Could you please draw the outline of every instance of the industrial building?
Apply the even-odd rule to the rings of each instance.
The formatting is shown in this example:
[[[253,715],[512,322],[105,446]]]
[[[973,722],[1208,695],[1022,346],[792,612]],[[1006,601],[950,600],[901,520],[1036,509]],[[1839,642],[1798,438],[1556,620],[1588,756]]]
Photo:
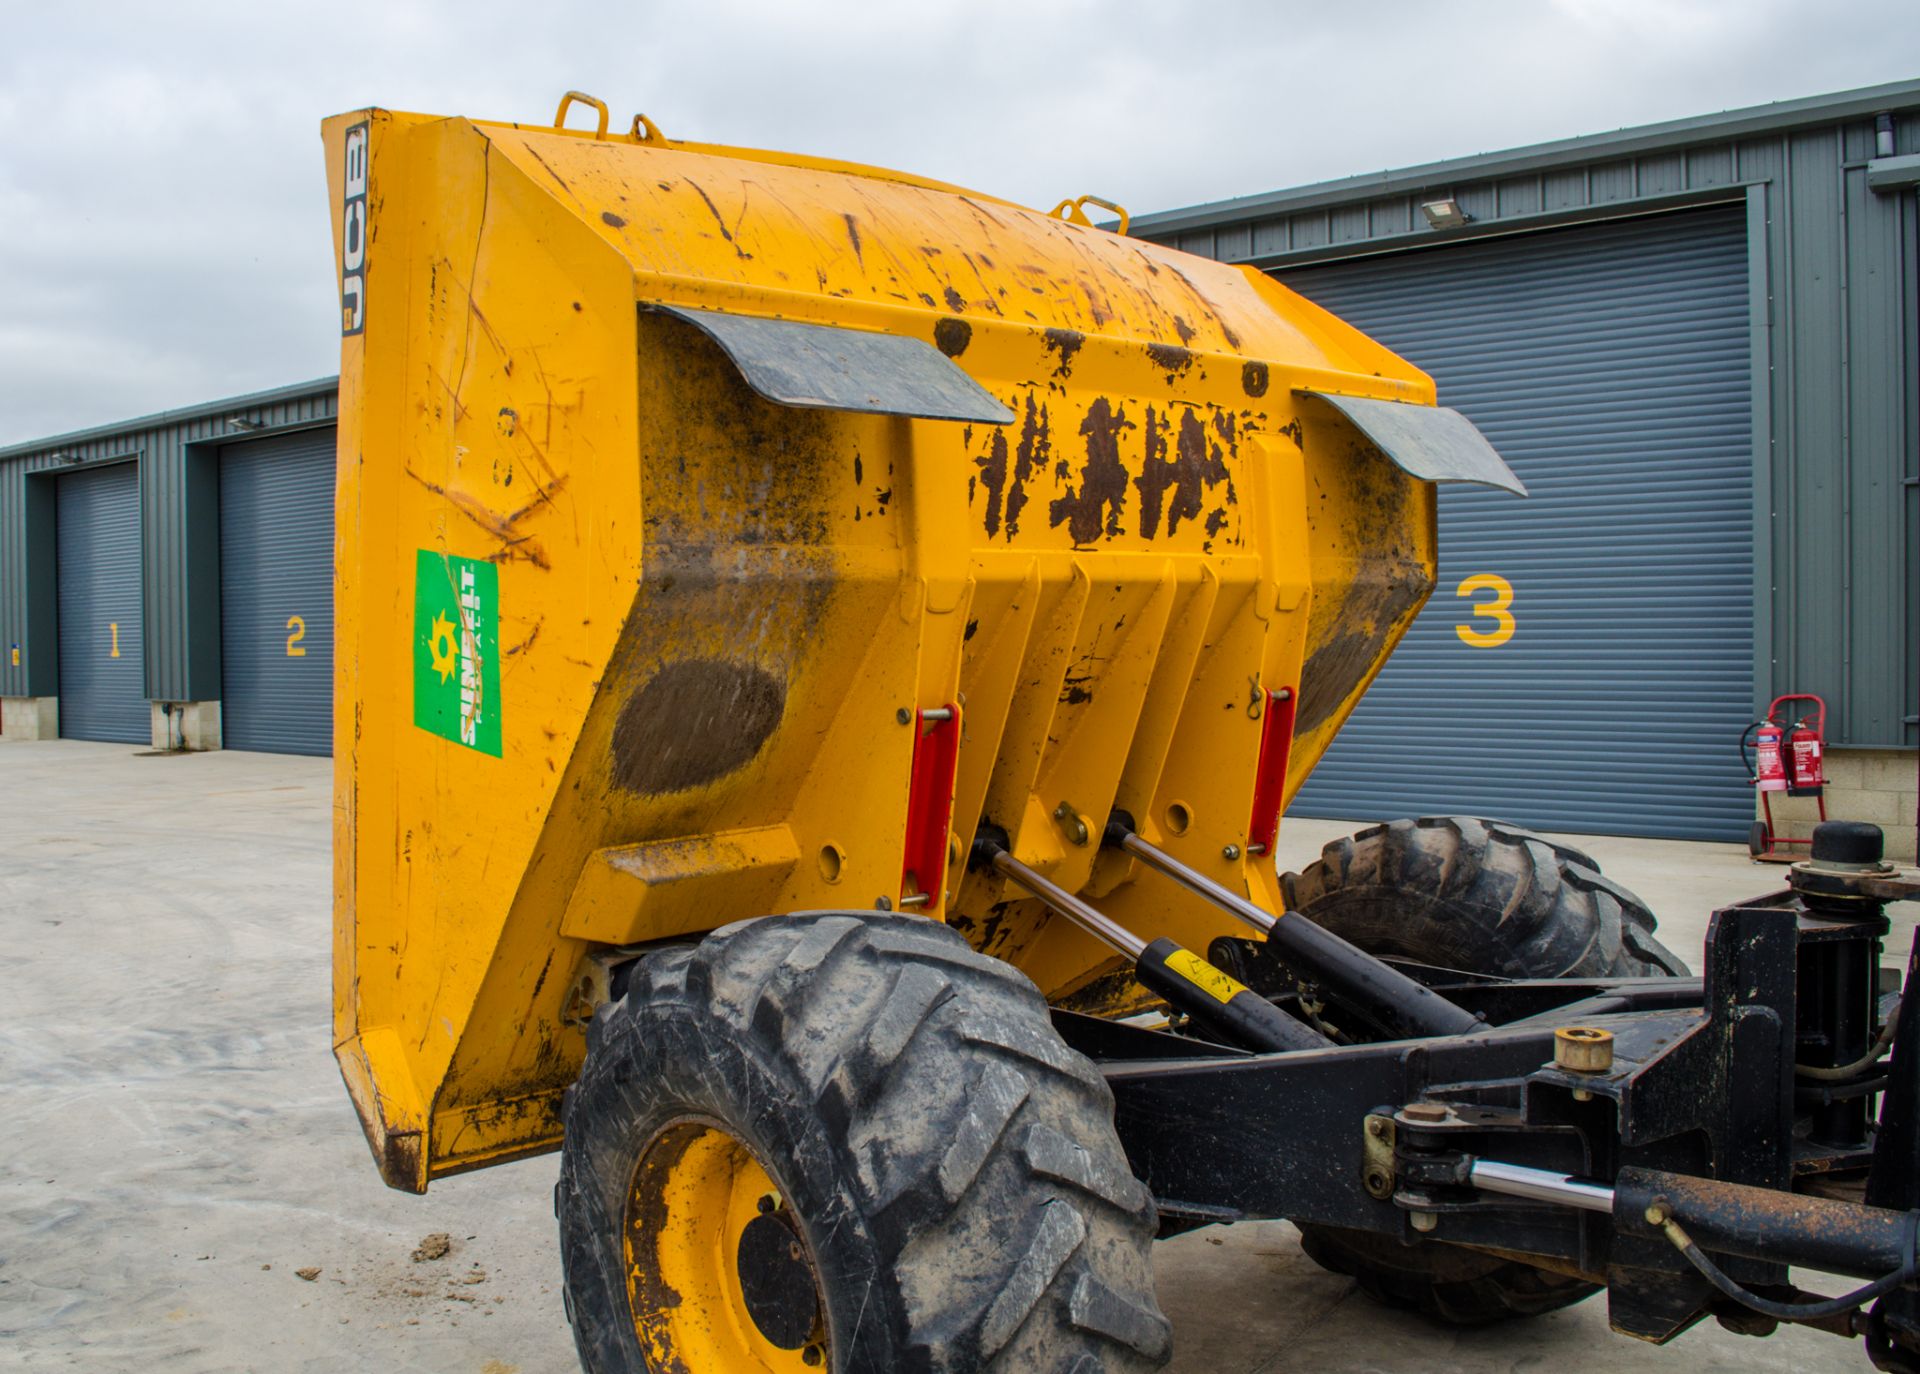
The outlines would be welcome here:
[[[1532,491],[1527,501],[1458,486],[1441,489],[1441,566],[1436,594],[1292,809],[1342,818],[1468,811],[1561,830],[1726,839],[1745,835],[1754,799],[1736,749],[1742,730],[1780,693],[1825,697],[1834,813],[1886,826],[1890,851],[1914,856],[1914,746],[1920,735],[1920,203],[1920,82],[1908,82],[1398,170],[1135,218],[1135,235],[1268,272],[1433,374],[1442,400],[1475,420]]]
[[[230,748],[324,755],[331,751],[332,573],[335,378],[173,411],[0,450],[0,640],[8,647],[0,671],[0,727],[8,738],[74,737],[166,748]]]
[[[1296,812],[1345,817],[1472,811],[1557,830],[1723,839],[1744,837],[1754,801],[1736,749],[1741,732],[1777,693],[1814,691],[1826,698],[1835,813],[1885,825],[1892,851],[1911,857],[1920,695],[1920,80],[1496,153],[1133,218],[1133,234],[1270,273],[1412,359],[1488,434],[1532,492],[1525,502],[1478,488],[1442,491],[1440,584],[1430,605],[1298,801]],[[76,736],[154,746],[326,753],[330,745],[332,379],[0,449],[0,723],[8,737]]]

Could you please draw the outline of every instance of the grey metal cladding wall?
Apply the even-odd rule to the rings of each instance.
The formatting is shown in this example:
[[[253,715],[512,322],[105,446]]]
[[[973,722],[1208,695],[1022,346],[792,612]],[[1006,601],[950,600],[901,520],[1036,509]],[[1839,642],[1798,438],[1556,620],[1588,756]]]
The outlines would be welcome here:
[[[1490,155],[1134,218],[1133,233],[1198,254],[1282,270],[1302,263],[1436,243],[1419,210],[1420,203],[1450,196],[1474,219],[1467,233],[1490,234],[1645,211],[1713,197],[1747,196],[1762,260],[1754,265],[1756,343],[1767,363],[1756,379],[1757,424],[1765,447],[1761,513],[1771,533],[1756,553],[1758,695],[1814,690],[1829,698],[1833,741],[1867,747],[1920,743],[1920,297],[1920,207],[1912,193],[1875,193],[1867,184],[1867,163],[1876,156],[1874,113],[1892,109],[1896,155],[1920,153],[1920,83],[1909,83]]]
[[[28,576],[26,486],[32,475],[137,455],[142,463],[146,694],[155,700],[182,701],[218,698],[218,626],[213,589],[200,596],[188,573],[195,558],[189,542],[209,532],[196,519],[189,456],[198,446],[223,442],[241,433],[228,419],[233,416],[266,430],[330,422],[337,412],[337,387],[332,378],[139,418],[0,450],[0,644],[23,643],[23,663],[14,666],[10,654],[0,654],[0,695],[30,695],[51,689],[51,673],[30,661],[29,608],[36,589]]]
[[[67,474],[57,478],[59,725],[63,737],[145,744],[151,740],[150,708],[142,687],[140,479],[136,463],[124,463]]]
[[[220,460],[220,549],[222,700],[223,741],[227,748],[284,753],[328,755],[332,745],[333,565],[335,430],[330,427],[226,446]]]
[[[1482,428],[1533,493],[1527,501],[1479,488],[1442,488],[1439,583],[1433,599],[1294,804],[1297,814],[1364,818],[1446,811],[1484,814],[1551,829],[1725,839],[1744,836],[1753,803],[1734,749],[1752,700],[1752,461],[1746,225],[1741,208],[1685,212],[1302,269],[1281,278],[1433,374],[1442,402],[1460,408]],[[1455,630],[1497,631],[1496,618],[1471,612],[1494,594],[1455,595],[1465,577],[1491,572],[1512,584],[1513,635],[1497,647],[1471,648]]]
[[[1920,739],[1920,513],[1920,291],[1914,194],[1877,194],[1866,185],[1866,163],[1874,151],[1870,124],[1803,132],[1781,142],[1777,179],[1768,187],[1773,363],[1771,510],[1773,529],[1772,690],[1821,692],[1833,707],[1832,732],[1840,742],[1886,746]]]

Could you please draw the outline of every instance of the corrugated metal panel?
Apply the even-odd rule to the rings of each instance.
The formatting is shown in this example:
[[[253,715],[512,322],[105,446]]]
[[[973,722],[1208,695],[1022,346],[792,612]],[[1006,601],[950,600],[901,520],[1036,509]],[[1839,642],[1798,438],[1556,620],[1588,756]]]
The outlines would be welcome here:
[[[333,623],[332,582],[335,431],[330,427],[226,446],[220,460],[220,538],[222,729],[227,748],[269,752],[325,755],[331,752]]]
[[[150,707],[143,688],[139,471],[133,462],[65,474],[57,479],[59,726],[64,737],[146,744],[151,740]]]
[[[1752,705],[1752,472],[1745,214],[1730,209],[1675,214],[1293,271],[1282,279],[1434,374],[1442,402],[1463,410],[1489,436],[1533,494],[1528,501],[1467,487],[1441,490],[1439,586],[1434,598],[1294,805],[1299,814],[1364,818],[1453,810],[1492,815],[1550,829],[1727,839],[1744,836],[1753,803],[1734,748]],[[1512,585],[1513,635],[1497,647],[1471,648],[1455,628],[1492,632],[1499,625],[1455,592],[1473,574],[1492,574]]]

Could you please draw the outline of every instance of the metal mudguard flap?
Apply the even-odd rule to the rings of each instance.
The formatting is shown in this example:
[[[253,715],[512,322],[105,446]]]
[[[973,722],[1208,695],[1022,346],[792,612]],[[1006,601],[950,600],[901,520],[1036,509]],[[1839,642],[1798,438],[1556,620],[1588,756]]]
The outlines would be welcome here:
[[[1525,497],[1527,490],[1481,432],[1461,412],[1448,408],[1303,390],[1297,394],[1313,396],[1335,407],[1383,452],[1408,474],[1430,482],[1464,482],[1496,487]]]
[[[733,361],[752,390],[771,402],[788,406],[996,424],[1011,423],[1015,415],[944,355],[922,340],[892,334],[662,304],[650,307],[694,325],[712,338]]]

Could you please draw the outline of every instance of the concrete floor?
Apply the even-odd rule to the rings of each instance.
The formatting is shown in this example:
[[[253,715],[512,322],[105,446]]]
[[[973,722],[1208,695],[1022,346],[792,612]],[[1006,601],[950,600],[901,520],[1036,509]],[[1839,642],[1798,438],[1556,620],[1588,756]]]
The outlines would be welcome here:
[[[438,1183],[425,1199],[389,1192],[378,1181],[329,1053],[329,764],[245,753],[146,757],[119,746],[56,742],[0,745],[0,1292],[0,1366],[100,1370],[364,1370],[480,1374],[557,1374],[577,1368],[560,1300],[550,1193],[556,1161],[546,1157]],[[1800,1331],[1756,1342],[1704,1326],[1661,1351],[1609,1334],[1601,1301],[1546,1318],[1461,1334],[1378,1308],[1303,1257],[1290,1226],[1275,1222],[1192,1233],[1158,1247],[1160,1298],[1176,1329],[1175,1371],[1220,1374],[1260,1371],[1659,1370],[1692,1373],[1865,1368],[1854,1346]],[[1663,936],[1694,957],[1712,906],[1771,888],[1778,874],[1751,866],[1740,847],[1592,838],[1581,843],[1667,916]],[[1297,868],[1345,826],[1301,820],[1284,827],[1279,858]],[[454,1237],[446,1259],[416,1264],[410,1252],[433,1231]],[[1916,907],[1896,908],[1903,954]]]

